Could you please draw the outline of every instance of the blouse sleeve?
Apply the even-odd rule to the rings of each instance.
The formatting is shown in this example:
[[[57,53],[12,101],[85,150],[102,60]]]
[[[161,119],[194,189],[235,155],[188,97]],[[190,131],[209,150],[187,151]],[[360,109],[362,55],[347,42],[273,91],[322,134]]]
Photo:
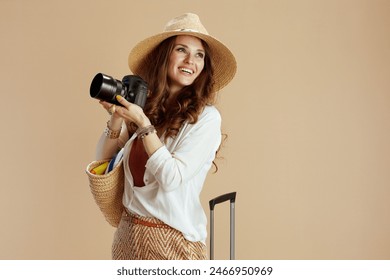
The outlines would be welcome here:
[[[210,164],[215,157],[215,154],[221,142],[221,117],[218,111],[213,107],[209,107],[213,110],[208,110],[199,117],[198,122],[186,128],[174,150],[171,152],[164,146],[158,149],[148,160],[146,166],[156,179],[164,191],[171,191],[179,187],[195,176],[203,168],[205,164]]]

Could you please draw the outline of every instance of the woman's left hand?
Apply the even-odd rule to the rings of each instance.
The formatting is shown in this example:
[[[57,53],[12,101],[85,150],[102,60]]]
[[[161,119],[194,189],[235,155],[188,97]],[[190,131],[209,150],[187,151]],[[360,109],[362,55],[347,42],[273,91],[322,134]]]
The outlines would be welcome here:
[[[152,124],[151,123],[147,116],[144,114],[143,109],[139,106],[135,104],[129,102],[122,97],[118,95],[116,97],[119,103],[124,106],[116,106],[116,113],[124,119],[128,121],[133,122],[140,128],[144,128]],[[161,147],[164,146],[156,133],[150,133],[147,137],[143,138],[143,142],[146,153],[150,156]]]
[[[150,120],[147,117],[144,113],[143,109],[139,106],[128,101],[126,99],[119,95],[117,95],[116,98],[119,103],[124,106],[116,106],[116,108],[115,112],[121,117],[125,120],[135,123],[138,127],[145,127],[151,124]]]

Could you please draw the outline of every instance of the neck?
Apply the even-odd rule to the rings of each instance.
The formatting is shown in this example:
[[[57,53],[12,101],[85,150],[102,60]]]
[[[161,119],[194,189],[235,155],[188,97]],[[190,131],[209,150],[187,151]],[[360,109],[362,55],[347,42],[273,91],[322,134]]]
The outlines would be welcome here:
[[[177,88],[179,89],[173,90],[170,89],[169,92],[168,96],[165,102],[168,105],[175,101],[176,100],[178,95],[179,95],[181,89]]]

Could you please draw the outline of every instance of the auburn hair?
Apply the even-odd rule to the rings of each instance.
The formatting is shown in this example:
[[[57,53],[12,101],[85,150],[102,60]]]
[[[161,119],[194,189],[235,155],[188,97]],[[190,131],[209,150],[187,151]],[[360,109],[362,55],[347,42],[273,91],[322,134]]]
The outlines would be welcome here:
[[[183,87],[177,95],[176,101],[169,99],[169,88],[168,69],[169,59],[175,45],[176,35],[165,40],[156,47],[148,56],[145,63],[144,72],[139,74],[148,84],[149,93],[144,111],[147,116],[160,134],[165,133],[165,138],[176,136],[183,123],[187,121],[192,124],[197,122],[199,116],[207,104],[208,105],[215,104],[217,92],[212,92],[214,70],[212,62],[210,50],[207,44],[202,40],[202,44],[205,50],[204,67],[200,74],[191,85]]]
[[[170,56],[175,46],[176,35],[163,41],[150,53],[146,59],[143,72],[138,73],[148,84],[149,93],[145,107],[144,112],[161,136],[164,132],[165,139],[176,136],[184,122],[188,121],[191,124],[196,123],[205,106],[215,104],[217,96],[217,92],[212,92],[213,83],[214,67],[212,61],[212,54],[208,45],[202,40],[202,44],[205,51],[204,68],[191,85],[183,87],[177,95],[175,100],[169,99],[169,87],[168,68]],[[133,132],[137,129],[133,124],[129,132]],[[218,166],[213,162],[217,172]]]

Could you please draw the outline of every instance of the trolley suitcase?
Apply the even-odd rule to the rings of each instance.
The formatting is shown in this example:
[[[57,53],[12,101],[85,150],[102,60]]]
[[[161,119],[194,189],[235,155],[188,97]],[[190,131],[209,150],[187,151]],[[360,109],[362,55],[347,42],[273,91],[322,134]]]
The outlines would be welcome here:
[[[229,200],[230,202],[230,259],[233,260],[235,259],[235,206],[236,192],[232,192],[230,193],[224,194],[213,199],[209,201],[210,211],[210,259],[213,260],[214,258],[214,208],[216,204],[222,203]]]

